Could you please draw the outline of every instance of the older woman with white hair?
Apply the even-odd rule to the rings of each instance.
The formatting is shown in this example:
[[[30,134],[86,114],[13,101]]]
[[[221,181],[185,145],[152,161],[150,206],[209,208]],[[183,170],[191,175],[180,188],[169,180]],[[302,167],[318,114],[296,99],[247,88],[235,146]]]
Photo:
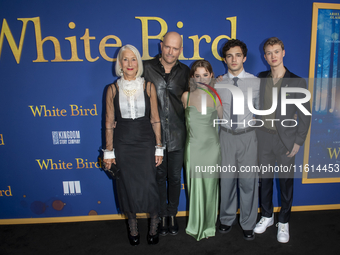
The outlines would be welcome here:
[[[149,82],[147,84],[141,76],[143,72],[143,67],[140,54],[134,46],[130,45],[125,45],[120,50],[118,54],[115,69],[117,76],[120,76],[116,84],[110,84],[107,90],[105,122],[106,132],[106,148],[104,151],[104,166],[107,170],[111,168],[111,164],[115,164],[120,170],[120,176],[117,180],[117,187],[120,210],[127,215],[129,227],[129,240],[131,245],[138,245],[140,241],[140,237],[137,224],[136,213],[149,213],[151,218],[150,223],[150,227],[147,238],[149,244],[157,244],[159,239],[157,228],[159,221],[158,215],[159,205],[159,201],[158,188],[156,180],[156,167],[161,164],[163,157],[163,148],[161,142],[161,127],[157,104],[157,97],[155,86]]]

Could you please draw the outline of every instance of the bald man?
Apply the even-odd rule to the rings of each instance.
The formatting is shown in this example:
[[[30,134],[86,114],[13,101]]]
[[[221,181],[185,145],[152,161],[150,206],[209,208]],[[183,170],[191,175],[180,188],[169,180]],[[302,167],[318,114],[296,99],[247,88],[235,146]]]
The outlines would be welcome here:
[[[162,164],[157,168],[157,180],[159,188],[160,206],[159,216],[161,220],[160,224],[159,233],[164,236],[168,234],[176,235],[178,232],[178,226],[176,218],[178,207],[181,188],[181,170],[183,165],[184,149],[186,135],[185,126],[185,114],[181,99],[183,92],[188,90],[189,68],[177,60],[183,49],[181,36],[175,32],[168,32],[164,37],[161,43],[161,54],[150,60],[144,61],[144,79],[153,83],[156,88],[158,99],[158,108],[161,121],[162,131],[162,144],[165,148],[163,160]]]

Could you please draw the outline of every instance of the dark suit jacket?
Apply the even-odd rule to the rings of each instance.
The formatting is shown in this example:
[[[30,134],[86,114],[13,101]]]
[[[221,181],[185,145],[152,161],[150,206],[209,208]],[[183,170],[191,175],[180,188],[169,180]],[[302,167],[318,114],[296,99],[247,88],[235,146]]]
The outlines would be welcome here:
[[[286,115],[281,115],[281,89],[279,90],[278,97],[278,104],[276,110],[276,119],[279,119],[280,121],[275,121],[275,126],[279,136],[288,151],[291,151],[295,143],[302,146],[306,138],[310,124],[311,119],[311,115],[306,115],[294,104],[286,104]],[[292,73],[286,68],[286,72],[284,76],[282,81],[281,88],[287,87],[291,87],[306,88],[306,81],[300,77]],[[270,73],[270,71],[261,72],[257,77],[261,78],[260,89],[260,110],[263,110],[266,81],[266,79]],[[285,127],[281,125],[281,121],[286,119],[293,119],[296,112],[299,119],[297,119],[298,125],[294,127]],[[306,96],[301,93],[287,93],[286,98],[289,99],[299,98],[303,98]],[[310,102],[305,102],[307,103],[302,104],[310,113]],[[283,125],[289,126],[293,126],[294,122],[285,121]],[[257,120],[261,118],[261,116],[257,116]]]

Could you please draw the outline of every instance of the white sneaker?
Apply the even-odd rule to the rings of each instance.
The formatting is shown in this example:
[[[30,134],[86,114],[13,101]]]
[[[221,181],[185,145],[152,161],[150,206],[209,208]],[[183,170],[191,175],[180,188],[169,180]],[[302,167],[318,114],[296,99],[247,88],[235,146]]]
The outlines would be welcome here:
[[[278,227],[277,238],[278,242],[283,243],[287,243],[289,240],[289,224],[287,223],[282,223],[278,222],[276,226]]]
[[[268,227],[273,225],[274,223],[274,217],[272,214],[272,217],[268,218],[269,217],[264,217],[262,216],[260,220],[256,225],[254,229],[254,231],[256,234],[260,234],[265,232],[267,228]]]

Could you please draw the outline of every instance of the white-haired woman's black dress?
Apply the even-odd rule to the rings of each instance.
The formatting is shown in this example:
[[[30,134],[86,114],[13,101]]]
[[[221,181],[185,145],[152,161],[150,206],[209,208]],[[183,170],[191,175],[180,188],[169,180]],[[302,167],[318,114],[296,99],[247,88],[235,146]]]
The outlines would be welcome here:
[[[117,85],[111,85],[116,87],[116,94],[114,100],[114,107],[116,126],[114,130],[113,143],[113,147],[115,150],[116,162],[121,174],[117,182],[117,187],[119,202],[119,207],[122,213],[127,213],[158,212],[159,204],[158,187],[156,181],[155,150],[156,141],[154,132],[150,120],[150,113],[151,109],[150,102],[150,98],[144,88],[145,115],[139,118],[131,119],[122,118],[120,109],[119,98],[121,91],[117,90]]]

